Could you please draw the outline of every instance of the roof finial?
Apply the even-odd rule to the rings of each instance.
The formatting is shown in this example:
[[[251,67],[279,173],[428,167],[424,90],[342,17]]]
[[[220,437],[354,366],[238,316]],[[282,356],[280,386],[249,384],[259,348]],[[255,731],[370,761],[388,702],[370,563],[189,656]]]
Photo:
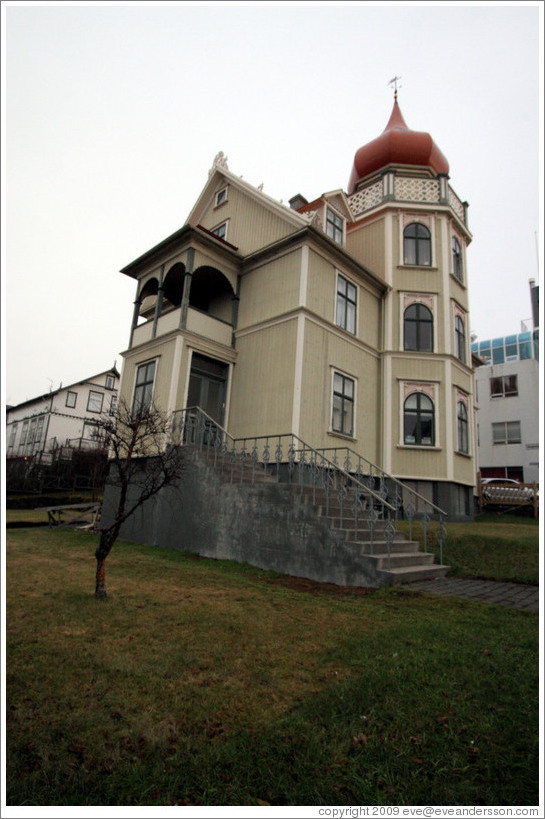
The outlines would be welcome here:
[[[387,85],[391,86],[392,84],[394,87],[394,102],[397,102],[398,91],[398,82],[401,78],[401,76],[395,76],[389,81]],[[399,87],[402,87],[401,84]]]

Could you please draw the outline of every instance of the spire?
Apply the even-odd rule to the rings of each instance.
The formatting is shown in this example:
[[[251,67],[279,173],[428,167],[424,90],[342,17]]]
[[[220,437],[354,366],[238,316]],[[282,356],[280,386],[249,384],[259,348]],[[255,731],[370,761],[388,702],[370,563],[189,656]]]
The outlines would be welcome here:
[[[388,82],[388,86],[394,85],[394,102],[397,102],[398,92],[398,86],[397,84],[400,79],[401,81],[401,76],[396,75]]]

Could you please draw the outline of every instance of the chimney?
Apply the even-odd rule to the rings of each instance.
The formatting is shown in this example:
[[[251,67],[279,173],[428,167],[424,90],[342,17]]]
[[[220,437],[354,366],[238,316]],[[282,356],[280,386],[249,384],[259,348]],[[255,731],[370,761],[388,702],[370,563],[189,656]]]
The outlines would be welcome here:
[[[308,202],[305,197],[300,194],[297,194],[289,200],[289,204],[291,209],[298,210],[304,206],[308,204]]]

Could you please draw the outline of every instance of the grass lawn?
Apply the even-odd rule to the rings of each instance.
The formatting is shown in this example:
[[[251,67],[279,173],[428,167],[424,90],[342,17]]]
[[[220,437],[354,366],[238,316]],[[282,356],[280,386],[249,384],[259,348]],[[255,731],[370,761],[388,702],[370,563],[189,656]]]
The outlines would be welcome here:
[[[354,591],[288,578],[232,563],[203,559],[119,541],[107,562],[108,600],[94,600],[94,551],[97,536],[81,532],[30,529],[7,532],[7,805],[427,805],[538,805],[538,614],[480,603],[422,596],[400,590]]]
[[[472,523],[458,523],[446,522],[447,535],[443,550],[443,563],[452,567],[449,576],[470,577],[504,581],[539,584],[539,522],[532,517],[509,515],[480,515]],[[439,563],[439,550],[436,537],[436,523],[432,522],[428,534],[427,550],[435,553]],[[412,536],[423,544],[424,540],[419,522],[413,522]],[[403,520],[398,526],[405,532],[409,532],[409,523]]]

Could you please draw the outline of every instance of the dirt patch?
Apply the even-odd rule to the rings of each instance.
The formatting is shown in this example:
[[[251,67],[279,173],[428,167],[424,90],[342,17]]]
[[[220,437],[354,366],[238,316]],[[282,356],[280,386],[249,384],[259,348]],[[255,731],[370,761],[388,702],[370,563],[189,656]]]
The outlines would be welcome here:
[[[260,581],[271,585],[275,585],[291,589],[295,591],[304,592],[312,594],[330,596],[364,596],[373,593],[376,589],[363,587],[341,586],[335,584],[310,580],[306,578],[292,576],[270,577],[264,576],[259,578]]]

